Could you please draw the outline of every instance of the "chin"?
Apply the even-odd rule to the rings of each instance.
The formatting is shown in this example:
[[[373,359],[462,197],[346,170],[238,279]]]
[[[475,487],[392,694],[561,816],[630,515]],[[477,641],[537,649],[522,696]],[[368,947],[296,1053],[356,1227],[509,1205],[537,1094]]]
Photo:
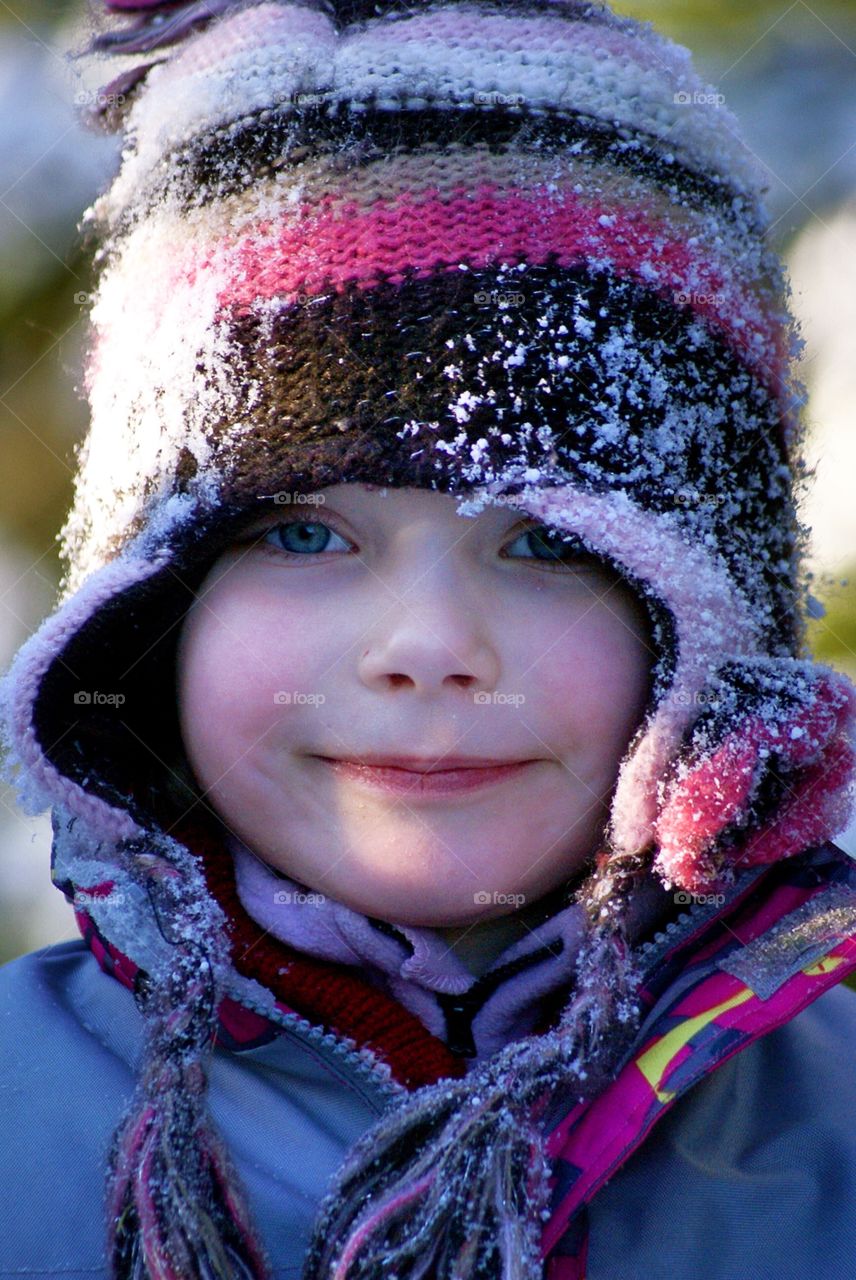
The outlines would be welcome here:
[[[458,902],[449,903],[448,896],[441,901],[433,901],[431,894],[417,887],[403,891],[399,885],[395,892],[387,891],[380,884],[370,888],[364,884],[358,896],[344,890],[339,895],[333,890],[327,890],[353,909],[365,915],[393,923],[412,927],[431,928],[470,924],[482,918],[482,914],[473,914],[472,896],[465,905]]]

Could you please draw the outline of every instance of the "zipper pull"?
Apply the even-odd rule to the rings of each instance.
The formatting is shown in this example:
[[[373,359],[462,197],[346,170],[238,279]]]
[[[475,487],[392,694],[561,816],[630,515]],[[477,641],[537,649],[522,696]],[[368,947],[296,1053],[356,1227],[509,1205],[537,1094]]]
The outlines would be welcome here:
[[[471,1024],[473,1016],[483,1001],[483,997],[474,1001],[465,994],[461,996],[440,995],[436,996],[445,1016],[447,1045],[451,1052],[459,1056],[470,1058],[476,1057],[477,1051],[474,1041]]]

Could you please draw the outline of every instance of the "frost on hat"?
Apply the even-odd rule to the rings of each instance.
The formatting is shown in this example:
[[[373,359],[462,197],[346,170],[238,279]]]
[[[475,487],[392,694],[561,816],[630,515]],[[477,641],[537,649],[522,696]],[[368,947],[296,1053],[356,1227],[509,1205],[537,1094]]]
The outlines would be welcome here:
[[[365,1276],[390,1273],[381,1218],[392,1215],[402,1249],[415,1240],[437,1273],[472,1280],[496,1270],[489,1231],[472,1244],[473,1214],[492,1218],[509,1280],[538,1274],[539,1223],[520,1202],[519,1170],[542,1176],[529,1102],[550,1084],[589,1098],[619,1059],[637,1013],[623,922],[650,872],[691,891],[730,881],[736,866],[775,861],[829,838],[846,823],[854,768],[853,686],[806,656],[795,485],[800,481],[800,389],[791,376],[796,342],[781,265],[767,243],[761,178],[732,115],[694,72],[688,53],[641,24],[581,0],[462,0],[458,3],[110,0],[90,49],[116,66],[93,115],[126,138],[120,171],[85,216],[99,262],[85,378],[92,418],[62,539],[66,568],[58,609],[20,650],[0,689],[7,772],[27,813],[56,810],[53,874],[61,886],[109,881],[117,892],[90,907],[96,926],[151,977],[145,1067],[110,1156],[110,1260],[119,1279],[147,1274],[266,1275],[226,1154],[204,1113],[204,1062],[221,991],[239,984],[222,935],[223,915],[191,850],[158,829],[151,800],[178,737],[172,683],[177,625],[219,550],[259,504],[344,481],[429,488],[458,495],[463,515],[509,499],[619,568],[649,604],[658,651],[649,707],[620,767],[605,845],[579,895],[591,927],[558,1032],[512,1045],[495,1073],[440,1085],[378,1122],[319,1217],[304,1276],[320,1280],[344,1230]],[[439,1181],[447,1198],[441,1223],[407,1183],[409,1159]],[[76,690],[107,688],[124,703],[79,702]],[[392,1189],[382,1205],[369,1195],[379,1166]],[[474,1092],[480,1125],[477,1145],[466,1128]]]
[[[464,513],[509,496],[616,564],[649,601],[660,646],[652,703],[621,767],[609,832],[615,849],[656,849],[661,873],[686,888],[713,881],[763,811],[780,835],[746,855],[771,859],[830,833],[846,816],[853,696],[849,683],[803,657],[801,539],[792,494],[799,464],[801,389],[791,376],[796,340],[781,264],[766,242],[761,177],[731,114],[696,74],[686,50],[598,4],[553,0],[542,3],[158,3],[112,0],[109,23],[90,44],[123,68],[101,93],[94,114],[126,137],[120,172],[84,218],[100,248],[85,381],[92,418],[62,539],[66,569],[59,610],[21,652],[4,700],[23,802],[42,808],[57,798],[108,838],[141,832],[150,818],[130,797],[128,779],[149,766],[138,741],[176,732],[168,714],[144,723],[140,697],[126,699],[126,712],[73,704],[98,651],[99,683],[120,689],[170,666],[163,621],[180,615],[231,523],[260,502],[344,481],[421,486],[460,494]],[[725,798],[690,804],[698,790]]]

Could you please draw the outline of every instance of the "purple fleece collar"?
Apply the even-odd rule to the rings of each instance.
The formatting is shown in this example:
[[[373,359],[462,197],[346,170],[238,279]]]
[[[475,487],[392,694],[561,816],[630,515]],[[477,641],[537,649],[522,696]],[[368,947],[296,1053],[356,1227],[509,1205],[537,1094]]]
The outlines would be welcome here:
[[[484,980],[511,962],[546,948],[544,955],[522,971],[500,979],[494,990],[488,992],[470,1023],[476,1054],[468,1063],[475,1066],[510,1041],[532,1033],[539,1019],[541,999],[572,980],[584,926],[582,909],[576,903],[562,909],[505,949],[484,975],[477,977],[465,968],[443,937],[434,928],[403,925],[393,926],[411,945],[381,930],[363,914],[328,896],[314,894],[301,884],[278,874],[232,835],[226,843],[233,856],[238,897],[249,915],[277,938],[303,952],[332,961],[360,967],[368,979],[385,990],[419,1018],[430,1032],[448,1044],[446,1020],[438,995],[462,995]]]

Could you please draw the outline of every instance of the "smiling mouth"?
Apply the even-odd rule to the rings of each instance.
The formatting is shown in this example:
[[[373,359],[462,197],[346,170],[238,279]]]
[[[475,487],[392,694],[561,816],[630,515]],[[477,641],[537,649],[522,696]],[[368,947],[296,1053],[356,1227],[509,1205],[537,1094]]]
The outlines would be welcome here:
[[[372,763],[372,757],[358,761],[318,756],[335,774],[381,790],[414,796],[447,794],[473,790],[503,782],[519,775],[538,761],[534,760],[501,761],[487,764],[468,762],[462,765],[457,759],[450,765],[444,760],[432,764],[423,760],[418,761],[418,767],[386,763]]]

